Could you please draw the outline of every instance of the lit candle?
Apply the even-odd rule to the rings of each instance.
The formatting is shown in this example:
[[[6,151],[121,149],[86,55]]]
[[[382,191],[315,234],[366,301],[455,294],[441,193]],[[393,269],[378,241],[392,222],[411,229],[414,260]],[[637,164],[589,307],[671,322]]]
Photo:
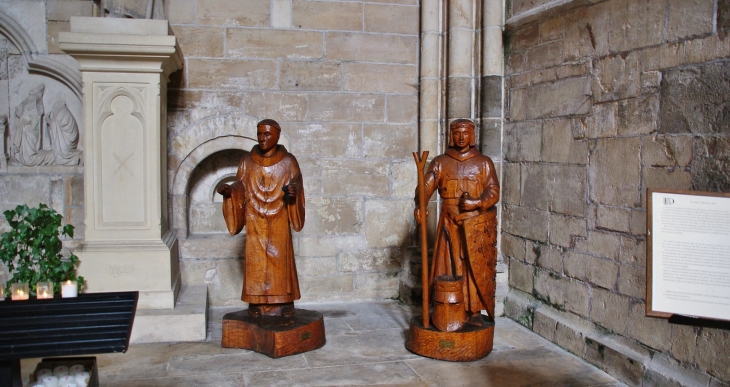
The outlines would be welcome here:
[[[38,282],[36,286],[36,299],[53,299],[53,282]]]
[[[29,298],[28,283],[12,283],[11,286],[11,300],[28,300]]]
[[[70,298],[77,297],[78,293],[78,289],[77,284],[75,281],[71,281],[69,280],[62,283],[62,287],[61,292],[62,294],[62,298]]]
[[[1,287],[0,285],[0,301],[4,301],[5,299],[5,285],[3,282]]]

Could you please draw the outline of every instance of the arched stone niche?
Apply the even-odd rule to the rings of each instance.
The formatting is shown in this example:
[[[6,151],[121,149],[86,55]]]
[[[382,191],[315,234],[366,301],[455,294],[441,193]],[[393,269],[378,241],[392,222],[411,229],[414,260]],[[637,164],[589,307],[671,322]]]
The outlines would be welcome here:
[[[225,237],[229,235],[225,228],[220,210],[220,195],[215,193],[215,188],[223,182],[229,182],[235,175],[240,158],[257,144],[256,135],[256,125],[260,119],[242,115],[240,116],[218,116],[196,122],[176,134],[171,140],[169,163],[171,175],[170,182],[172,225],[179,239],[186,239],[191,235]],[[283,130],[279,143],[288,148],[290,140],[287,134]]]

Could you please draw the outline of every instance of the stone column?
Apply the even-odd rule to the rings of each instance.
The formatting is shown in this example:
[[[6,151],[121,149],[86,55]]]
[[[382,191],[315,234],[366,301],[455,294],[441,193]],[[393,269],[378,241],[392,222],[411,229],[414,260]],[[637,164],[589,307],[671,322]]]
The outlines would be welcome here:
[[[182,67],[182,59],[174,36],[168,35],[169,28],[167,20],[146,20],[78,17],[71,19],[71,32],[59,34],[60,48],[78,60],[82,71],[85,132],[84,147],[85,240],[76,251],[81,261],[79,273],[87,279],[87,292],[98,292],[136,290],[140,291],[139,309],[173,309],[180,285],[177,238],[168,228],[167,199],[166,101],[168,76]]]
[[[477,44],[478,35],[476,23],[479,21],[477,17],[481,5],[479,0],[450,0],[448,12],[448,80],[447,84],[448,90],[447,117],[449,121],[460,118],[477,120],[476,102],[478,98],[478,86],[476,81],[479,71],[479,63],[480,51]]]

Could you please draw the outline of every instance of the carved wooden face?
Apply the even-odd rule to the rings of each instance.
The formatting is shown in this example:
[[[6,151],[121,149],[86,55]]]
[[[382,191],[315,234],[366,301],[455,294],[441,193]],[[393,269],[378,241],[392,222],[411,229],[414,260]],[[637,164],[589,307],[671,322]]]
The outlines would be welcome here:
[[[280,137],[280,133],[278,129],[274,127],[267,125],[258,125],[257,128],[257,138],[260,150],[264,153],[268,152],[276,146],[278,142]]]
[[[451,129],[451,134],[453,146],[458,149],[464,149],[469,147],[473,142],[474,133],[474,129],[464,126],[458,126]]]

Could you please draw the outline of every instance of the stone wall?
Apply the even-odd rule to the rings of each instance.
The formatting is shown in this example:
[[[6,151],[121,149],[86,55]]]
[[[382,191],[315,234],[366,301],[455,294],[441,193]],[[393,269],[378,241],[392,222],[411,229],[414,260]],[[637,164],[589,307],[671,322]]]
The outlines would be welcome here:
[[[177,0],[166,3],[168,17],[185,59],[183,72],[174,74],[170,85],[168,121],[172,227],[177,230],[181,248],[181,270],[184,284],[208,284],[212,305],[240,305],[243,237],[229,237],[221,220],[219,198],[213,193],[215,186],[234,176],[240,154],[231,149],[248,151],[255,142],[255,123],[262,118],[274,118],[281,124],[288,149],[298,158],[304,177],[308,216],[303,231],[293,235],[303,301],[363,299],[397,297],[400,271],[406,260],[406,248],[413,243],[412,197],[415,186],[415,169],[411,154],[418,146],[417,111],[418,5],[416,0],[349,1],[265,0]]]
[[[506,315],[632,385],[726,385],[730,379],[730,331],[669,324],[667,320],[645,317],[646,188],[730,192],[729,168],[730,152],[729,92],[730,68],[730,1],[699,0],[513,1],[508,18],[505,50],[507,103],[504,142],[502,253],[509,258],[509,282],[511,289],[504,306]]]

